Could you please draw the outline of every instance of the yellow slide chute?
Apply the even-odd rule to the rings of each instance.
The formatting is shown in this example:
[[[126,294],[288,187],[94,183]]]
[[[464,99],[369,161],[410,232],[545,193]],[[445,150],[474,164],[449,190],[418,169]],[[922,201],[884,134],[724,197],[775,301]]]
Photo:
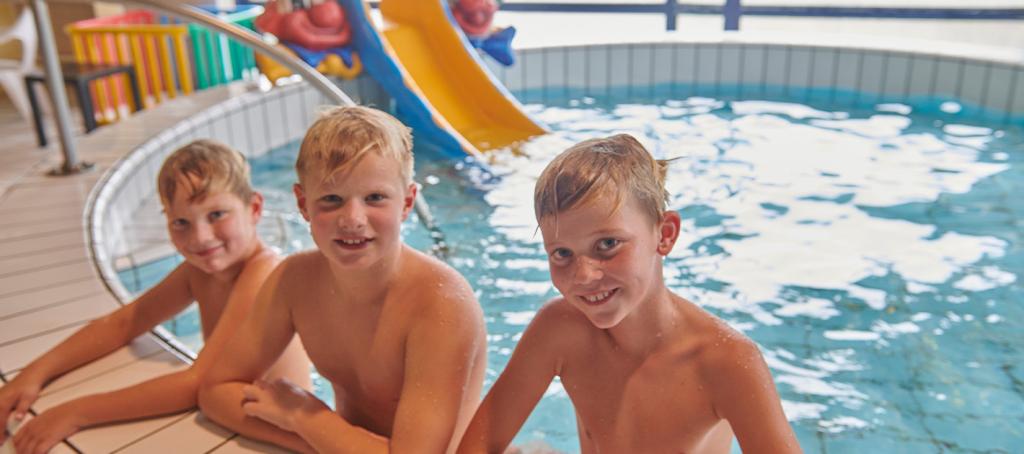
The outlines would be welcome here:
[[[501,148],[547,132],[525,114],[519,104],[483,66],[475,50],[468,43],[450,17],[446,0],[383,0],[379,6],[384,20],[381,34],[405,74],[408,88],[420,94],[434,110],[453,131],[479,151]]]

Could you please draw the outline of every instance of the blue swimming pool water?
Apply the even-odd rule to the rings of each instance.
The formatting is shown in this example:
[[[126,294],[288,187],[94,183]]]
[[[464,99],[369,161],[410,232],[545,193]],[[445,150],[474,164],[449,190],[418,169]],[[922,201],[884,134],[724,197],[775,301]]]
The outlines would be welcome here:
[[[789,418],[806,452],[1018,452],[1024,441],[1024,341],[1021,276],[1024,271],[1024,197],[1024,133],[1019,129],[972,123],[953,104],[923,114],[913,105],[883,104],[852,111],[829,106],[778,101],[738,101],[695,97],[634,103],[586,98],[548,99],[527,109],[555,131],[514,151],[492,154],[493,176],[471,166],[419,157],[416,176],[450,245],[450,263],[469,278],[484,309],[489,333],[488,388],[503,368],[521,332],[543,302],[554,295],[533,216],[531,195],[535,178],[554,155],[579,140],[621,132],[633,133],[659,157],[679,157],[670,170],[671,207],[683,215],[683,235],[664,267],[670,287],[743,331],[760,345],[772,371]],[[292,167],[297,145],[291,145],[254,161],[254,181],[267,197],[270,216],[287,222],[289,235],[279,245],[285,252],[313,246],[306,227],[292,207]],[[564,390],[554,382],[517,438],[518,443],[545,443],[565,452],[578,452],[572,406]],[[180,259],[170,258],[123,273],[126,282],[143,286],[161,276]],[[174,332],[200,343],[195,312],[170,321]],[[432,243],[415,219],[406,224],[405,240],[423,250]],[[329,390],[320,383],[319,394],[329,401]]]

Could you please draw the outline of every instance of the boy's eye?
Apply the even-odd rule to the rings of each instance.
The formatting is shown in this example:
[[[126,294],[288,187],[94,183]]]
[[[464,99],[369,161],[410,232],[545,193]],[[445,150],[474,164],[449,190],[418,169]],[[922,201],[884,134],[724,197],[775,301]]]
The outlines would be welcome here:
[[[173,229],[178,230],[183,230],[188,228],[189,224],[187,220],[179,218],[172,220],[170,224]]]
[[[365,200],[368,202],[379,202],[384,200],[387,198],[384,194],[380,193],[375,193],[368,195]]]
[[[612,238],[605,238],[600,240],[599,240],[596,247],[598,251],[603,251],[601,252],[608,251],[613,249],[620,244],[619,240]]]
[[[322,202],[332,204],[337,204],[342,202],[342,198],[340,196],[332,194],[329,194],[324,196],[319,199]]]
[[[215,221],[220,219],[227,215],[227,211],[225,210],[217,210],[209,213],[208,217],[210,221]]]
[[[572,252],[565,248],[559,248],[552,251],[550,255],[552,259],[559,260],[565,260],[572,257]]]

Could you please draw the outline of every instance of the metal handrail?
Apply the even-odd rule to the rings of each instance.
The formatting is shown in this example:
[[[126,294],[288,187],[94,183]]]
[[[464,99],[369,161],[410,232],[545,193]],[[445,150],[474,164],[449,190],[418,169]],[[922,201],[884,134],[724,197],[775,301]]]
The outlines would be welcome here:
[[[723,5],[682,3],[678,0],[664,0],[658,3],[571,3],[547,2],[517,2],[509,0],[501,3],[502,11],[531,12],[587,13],[619,13],[662,14],[666,15],[666,31],[676,31],[677,15],[682,14],[707,15],[723,15],[726,30],[738,30],[741,16],[829,17],[834,18],[936,19],[993,20],[1024,20],[1024,8],[933,8],[911,7],[854,7],[814,6],[741,6],[741,0],[723,0]]]

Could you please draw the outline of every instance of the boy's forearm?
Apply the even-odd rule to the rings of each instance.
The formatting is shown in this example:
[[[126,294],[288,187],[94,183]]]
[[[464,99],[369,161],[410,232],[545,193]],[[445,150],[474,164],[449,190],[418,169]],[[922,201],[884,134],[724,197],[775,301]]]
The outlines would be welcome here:
[[[341,454],[384,454],[389,453],[389,439],[350,424],[336,412],[327,409],[304,416],[295,422],[296,433],[317,452],[327,452]]]
[[[88,324],[26,367],[20,375],[30,376],[44,384],[61,375],[106,355],[126,344],[129,340],[115,322],[108,319],[99,319]]]
[[[511,437],[499,436],[498,433],[506,433],[510,431],[502,431],[500,427],[496,427],[497,422],[492,419],[494,413],[493,396],[488,396],[477,409],[471,423],[464,433],[457,449],[457,454],[500,453],[505,451],[511,441]],[[513,435],[516,429],[512,429]]]
[[[171,414],[195,408],[197,400],[198,380],[192,369],[162,376],[119,390],[85,396],[61,405],[77,417],[80,427],[86,427],[109,423]]]
[[[244,399],[242,390],[246,383],[238,382],[226,382],[209,385],[203,385],[199,392],[199,404],[203,413],[212,420],[243,435],[254,439],[271,443],[297,452],[308,453],[313,453],[317,452],[296,433],[286,431],[257,418],[246,415],[241,405]]]

